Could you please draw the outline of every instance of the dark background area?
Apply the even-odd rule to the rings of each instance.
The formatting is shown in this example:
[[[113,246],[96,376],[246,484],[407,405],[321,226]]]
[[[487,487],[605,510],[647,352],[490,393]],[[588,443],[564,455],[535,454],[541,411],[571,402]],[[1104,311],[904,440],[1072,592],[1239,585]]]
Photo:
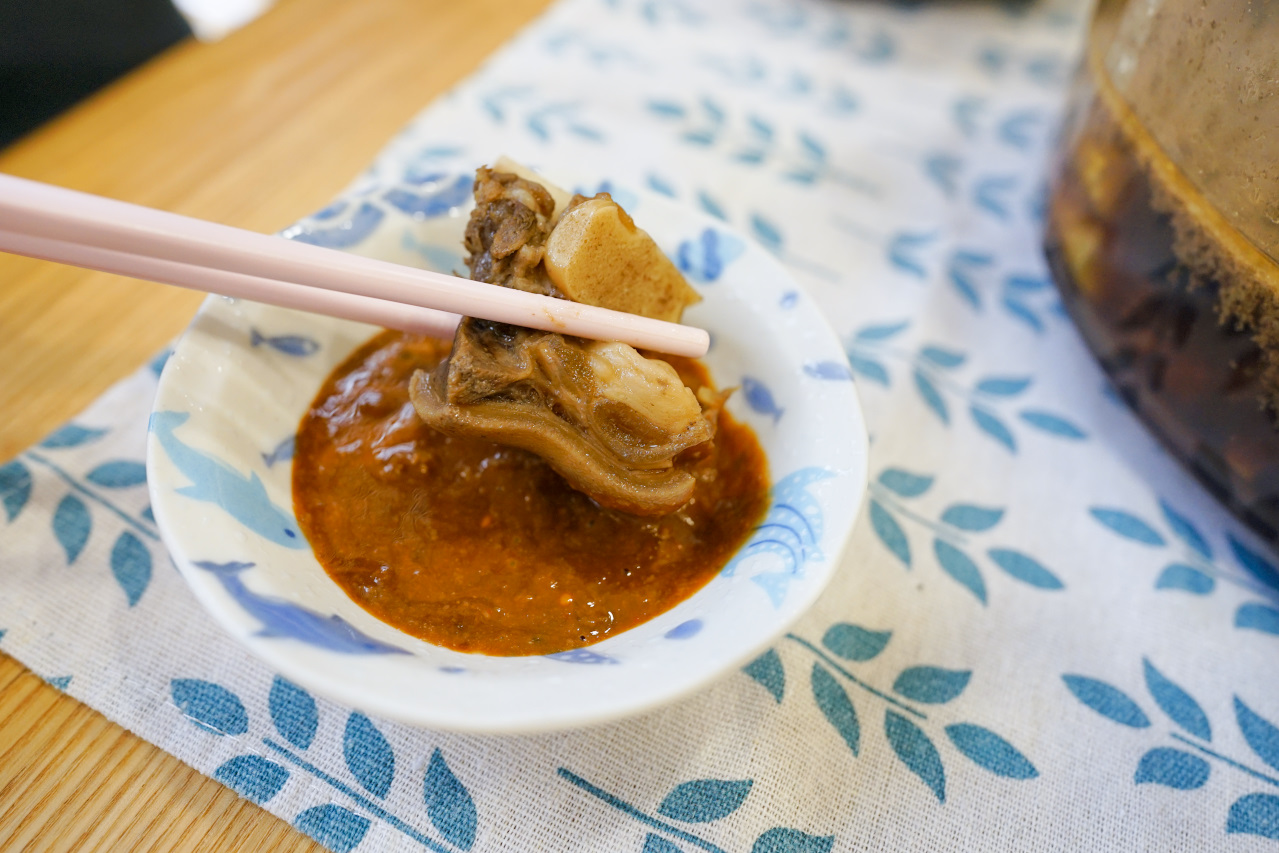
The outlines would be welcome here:
[[[190,34],[189,26],[168,0],[0,0],[0,148],[5,146],[88,95]]]

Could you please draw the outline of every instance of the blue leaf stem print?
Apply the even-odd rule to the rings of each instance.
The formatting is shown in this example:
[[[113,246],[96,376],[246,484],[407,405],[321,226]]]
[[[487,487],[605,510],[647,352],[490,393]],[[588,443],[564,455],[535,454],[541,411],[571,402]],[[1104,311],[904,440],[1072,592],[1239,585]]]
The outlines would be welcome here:
[[[74,564],[82,551],[89,537],[92,527],[92,520],[88,510],[83,501],[74,494],[66,494],[59,503],[52,518],[52,527],[55,537],[64,549],[68,566]]]
[[[845,171],[830,160],[827,145],[810,130],[798,129],[784,135],[777,132],[775,123],[755,111],[733,115],[719,100],[703,95],[695,101],[662,98],[649,100],[645,106],[656,119],[671,124],[682,144],[710,151],[716,149],[729,162],[750,170],[766,170],[789,182],[805,186],[824,181],[867,195],[877,196],[881,191],[876,183],[865,177]],[[761,229],[752,224],[757,238],[769,248],[780,248],[780,240],[775,240],[776,228],[770,224]]]
[[[343,739],[343,752],[347,768],[366,791],[380,798],[384,798],[388,792],[393,779],[395,768],[394,752],[385,738],[365,715],[353,711],[348,718]]]
[[[337,853],[350,853],[363,839],[371,823],[368,819],[336,805],[328,804],[307,809],[299,815],[294,822],[295,828]]]
[[[433,825],[447,841],[463,850],[470,850],[474,843],[478,824],[478,816],[472,797],[448,766],[440,749],[436,748],[432,754],[424,781],[424,795],[428,817]]]
[[[854,756],[858,756],[860,749],[860,725],[854,706],[847,693],[834,677],[819,663],[815,662],[810,673],[810,684],[815,702],[825,717],[840,735]]]
[[[951,742],[968,758],[985,769],[997,775],[1014,779],[1032,779],[1039,775],[1037,769],[1017,750],[1007,741],[990,730],[974,724],[959,723],[947,726],[944,730]]]
[[[899,696],[881,690],[859,678],[827,652],[855,662],[875,659],[887,644],[892,632],[876,632],[848,623],[837,623],[826,630],[820,647],[795,634],[787,633],[786,638],[816,656],[809,678],[812,696],[820,711],[855,757],[860,756],[862,729],[855,703],[837,677],[885,703],[885,736],[899,759],[931,789],[939,802],[944,802],[944,770],[941,756],[921,725],[930,719],[911,702],[942,706],[956,699],[969,683],[971,672],[931,666],[910,666],[899,674],[891,690]],[[945,732],[962,755],[989,772],[1012,779],[1031,779],[1039,774],[1030,761],[1006,740],[986,728],[969,723],[958,723],[945,727]],[[784,687],[784,676],[775,680],[774,698],[779,701]],[[780,669],[781,663],[773,649],[768,659]]]
[[[965,406],[979,430],[1012,453],[1018,452],[1018,442],[1011,426],[1021,423],[1044,435],[1060,439],[1079,441],[1087,438],[1086,432],[1063,416],[1031,408],[1008,409],[1032,386],[1032,378],[1024,376],[990,375],[978,378],[970,389],[957,381],[952,374],[967,362],[965,354],[932,345],[924,345],[914,354],[887,343],[907,326],[901,323],[887,326],[880,325],[868,327],[854,334],[845,346],[851,369],[858,374],[887,387],[891,386],[892,378],[887,366],[888,361],[902,362],[909,369],[914,386],[922,402],[944,426],[950,426],[952,421],[949,395]],[[891,329],[891,335],[863,335],[868,330]]]
[[[287,781],[289,774],[287,770],[280,765],[255,755],[241,755],[233,758],[218,767],[213,774],[214,778],[231,788],[239,794],[257,804],[261,805],[275,796]]]
[[[269,696],[269,712],[277,732],[295,747],[305,750],[312,744],[318,725],[318,714],[315,701],[309,693],[277,675],[273,681]]]
[[[1140,760],[1134,776],[1134,784],[1154,783],[1180,790],[1190,790],[1202,787],[1209,778],[1211,767],[1204,759],[1182,750],[1166,747],[1159,747],[1146,752]]]
[[[662,801],[657,813],[669,820],[659,819],[564,767],[557,768],[557,775],[580,790],[645,827],[644,850],[659,853],[683,849],[676,841],[691,845],[711,853],[727,853],[724,849],[713,842],[667,820],[688,824],[702,824],[721,819],[741,807],[752,787],[754,780],[724,780],[708,779],[696,780],[680,784]],[[774,827],[760,834],[752,848],[752,853],[804,853],[811,850],[826,853],[833,846],[834,836],[812,836],[786,827]]]
[[[217,735],[240,735],[248,731],[248,715],[242,703],[234,693],[215,683],[197,679],[173,679],[170,684],[170,691],[174,704],[189,720],[202,729]]]
[[[1094,520],[1113,533],[1130,542],[1146,547],[1173,550],[1172,561],[1162,569],[1154,583],[1156,590],[1175,590],[1195,595],[1207,595],[1213,592],[1219,580],[1266,598],[1266,602],[1245,602],[1236,609],[1234,627],[1279,637],[1279,609],[1271,605],[1279,591],[1279,571],[1266,557],[1246,546],[1230,533],[1225,534],[1231,553],[1242,572],[1235,572],[1218,564],[1207,538],[1196,524],[1162,498],[1157,504],[1170,533],[1166,535],[1152,522],[1129,510],[1108,506],[1093,506],[1087,511]]]
[[[149,585],[152,575],[152,560],[150,551],[140,540],[126,529],[120,533],[110,554],[110,564],[113,577],[124,592],[129,607],[136,605]]]
[[[743,668],[744,672],[767,690],[776,702],[780,704],[784,696],[785,686],[785,671],[776,650],[770,649]]]
[[[885,711],[885,735],[899,759],[933,791],[939,803],[945,803],[945,772],[940,756],[934,744],[921,729],[907,718],[890,709]]]
[[[58,429],[40,442],[40,447],[47,449],[61,449],[77,447],[96,440],[106,434],[110,430],[103,428],[89,428],[70,423]]]
[[[287,765],[320,781],[347,798],[362,813],[330,803],[306,809],[293,821],[295,826],[333,849],[353,849],[362,839],[375,817],[435,853],[455,853],[472,849],[479,821],[473,800],[463,784],[450,769],[439,747],[434,750],[423,779],[426,816],[445,841],[434,839],[392,813],[351,784],[335,778],[270,736],[260,740],[275,760],[249,754],[234,757],[216,769],[213,776],[259,805],[276,796],[291,773]],[[175,679],[169,684],[174,706],[196,726],[215,735],[245,735],[249,728],[249,713],[238,696],[219,684],[199,679]],[[346,766],[363,790],[380,799],[388,795],[395,773],[395,751],[370,719],[357,711],[348,716],[342,743]],[[272,682],[268,702],[270,718],[277,732],[295,749],[304,751],[311,746],[318,728],[318,706],[308,692],[278,676]],[[323,790],[312,785],[308,790]]]
[[[20,460],[13,460],[0,467],[0,503],[4,508],[7,522],[13,522],[23,510],[29,500],[33,483],[30,471]]]
[[[910,570],[912,566],[912,552],[909,539],[899,518],[915,523],[933,534],[933,551],[938,564],[946,574],[967,589],[982,604],[987,603],[987,587],[981,569],[969,552],[970,536],[987,532],[997,526],[1004,517],[1004,508],[982,506],[966,503],[953,503],[944,510],[936,522],[908,507],[904,501],[923,495],[932,487],[935,478],[890,467],[869,484],[870,499],[868,511],[872,528],[880,542]],[[1031,556],[1013,549],[995,547],[986,549],[986,554],[995,565],[1013,579],[1045,591],[1060,590],[1065,586],[1058,577]]]
[[[1212,741],[1211,728],[1208,718],[1196,701],[1180,687],[1160,673],[1148,659],[1143,659],[1144,674],[1147,687],[1154,700],[1169,718],[1187,732],[1205,741]]]
[[[154,541],[160,541],[152,520],[137,518],[122,509],[113,501],[105,497],[87,486],[59,465],[43,455],[30,450],[21,455],[25,460],[35,463],[53,472],[79,496],[87,499],[111,513],[128,525],[136,532]],[[4,486],[4,481],[0,479],[0,488]]]
[[[1191,736],[1170,730],[1166,735],[1176,746],[1157,745],[1147,750],[1139,760],[1132,780],[1137,785],[1152,783],[1177,790],[1195,790],[1207,785],[1214,761],[1278,789],[1279,778],[1208,746],[1212,733],[1210,723],[1200,704],[1186,691],[1163,674],[1147,659],[1142,659],[1146,688],[1156,704],[1172,722]],[[1100,679],[1067,673],[1061,677],[1069,691],[1086,706],[1114,722],[1139,730],[1153,730],[1152,722],[1135,700],[1122,690]],[[1227,818],[1226,831],[1279,839],[1279,807],[1279,796],[1271,794],[1249,794],[1233,802]],[[1272,768],[1279,770],[1279,728],[1250,709],[1239,697],[1235,695],[1234,704],[1237,724],[1244,739],[1257,756]]]
[[[732,813],[742,805],[749,793],[753,784],[753,780],[726,780],[704,779],[682,783],[663,799],[657,810],[661,816],[688,823],[705,823],[720,819]]]

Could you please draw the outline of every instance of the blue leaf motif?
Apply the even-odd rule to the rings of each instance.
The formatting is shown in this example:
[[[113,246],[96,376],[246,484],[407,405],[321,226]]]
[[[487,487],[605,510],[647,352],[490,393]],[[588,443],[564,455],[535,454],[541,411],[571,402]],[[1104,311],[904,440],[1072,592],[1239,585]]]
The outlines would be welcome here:
[[[76,495],[68,494],[60,502],[52,519],[52,526],[55,536],[64,549],[68,564],[73,564],[80,554],[90,534],[92,523],[90,515],[84,503]]]
[[[318,725],[318,715],[315,701],[308,692],[277,675],[273,681],[269,696],[269,711],[277,732],[290,743],[301,749],[307,749],[312,742]]]
[[[758,214],[752,214],[750,220],[751,231],[758,241],[771,251],[778,252],[782,250],[784,241],[780,229],[774,224]]]
[[[1121,510],[1098,507],[1093,507],[1088,511],[1095,519],[1116,533],[1128,539],[1150,546],[1163,546],[1167,543],[1162,536],[1145,522],[1130,513]]]
[[[298,815],[293,824],[295,828],[337,853],[350,853],[363,839],[371,823],[369,819],[336,805],[328,804],[307,809]]]
[[[14,521],[24,508],[30,497],[32,486],[32,478],[30,472],[22,462],[14,460],[0,466],[0,501],[3,505],[8,523]]]
[[[214,771],[214,778],[256,804],[261,805],[275,796],[287,781],[289,773],[283,766],[258,756],[250,755],[241,755],[228,760]]]
[[[818,663],[813,663],[810,679],[813,696],[818,707],[847,745],[855,757],[859,755],[860,727],[855,710],[845,690],[829,672]]]
[[[966,687],[971,677],[971,671],[953,670],[930,666],[915,666],[902,671],[893,684],[893,690],[899,694],[915,701],[928,704],[944,704],[958,697]]]
[[[366,790],[378,797],[385,797],[391,785],[395,768],[394,753],[389,743],[366,716],[354,711],[348,718],[343,739],[343,751],[346,764],[352,774]]]
[[[1045,277],[1021,274],[1011,274],[1005,280],[1005,286],[1011,290],[1019,291],[1028,293],[1040,291],[1049,288],[1051,284],[1049,279]]]
[[[1007,194],[1017,185],[1017,177],[1012,175],[993,175],[978,181],[974,189],[974,201],[976,205],[1000,219],[1009,219],[1010,213],[1007,202]]]
[[[1211,592],[1215,586],[1214,578],[1195,568],[1184,564],[1174,563],[1167,566],[1158,577],[1155,584],[1156,589],[1180,589],[1196,595],[1205,595]]]
[[[1279,590],[1279,570],[1266,558],[1246,546],[1232,535],[1228,535],[1228,540],[1232,551],[1238,563],[1256,579],[1270,588]]]
[[[984,581],[976,564],[962,551],[941,539],[934,539],[934,552],[943,570],[971,592],[983,605],[987,603],[987,594]]]
[[[722,207],[717,201],[704,191],[699,191],[697,198],[699,203],[703,210],[712,216],[723,221],[727,221],[728,217]]]
[[[937,153],[927,157],[924,164],[925,172],[947,196],[952,196],[958,191],[958,179],[963,163],[956,155],[947,153]]]
[[[785,672],[779,656],[774,648],[769,650],[754,660],[742,669],[745,673],[768,690],[778,704],[784,698],[785,683]]]
[[[1279,770],[1279,729],[1253,711],[1236,696],[1234,700],[1234,707],[1239,727],[1246,741],[1253,750],[1263,761],[1274,769]]]
[[[922,495],[930,488],[934,481],[934,476],[920,475],[896,468],[889,468],[882,472],[877,479],[879,483],[894,493],[905,498],[912,498]]]
[[[850,353],[848,355],[849,363],[853,371],[867,379],[888,387],[890,382],[888,373],[881,363],[876,360]]]
[[[199,679],[175,679],[170,682],[171,697],[179,711],[199,727],[216,735],[243,735],[248,729],[248,717],[243,705],[235,694],[220,685]]]
[[[962,365],[966,360],[966,356],[957,352],[934,346],[924,346],[920,352],[921,357],[937,366],[949,369]]]
[[[1011,113],[999,124],[998,135],[1001,141],[1018,149],[1027,150],[1033,144],[1032,131],[1041,121],[1041,116],[1033,110],[1023,109]]]
[[[1090,708],[1115,722],[1135,728],[1144,728],[1150,726],[1150,721],[1141,709],[1127,694],[1105,682],[1081,675],[1065,674],[1062,678],[1067,687],[1077,699]]]
[[[988,530],[995,526],[1003,517],[1004,510],[997,508],[989,508],[965,504],[954,504],[947,508],[941,516],[941,521],[962,530],[974,532],[979,532]]]
[[[666,101],[649,101],[646,106],[649,110],[658,116],[670,118],[681,118],[685,116],[686,112],[685,108],[680,104],[676,102]]]
[[[730,814],[740,807],[748,795],[753,784],[752,780],[727,780],[705,779],[682,783],[664,798],[658,809],[658,813],[666,817],[684,822],[703,823],[720,819]]]
[[[913,373],[914,382],[919,393],[924,402],[937,416],[945,424],[949,424],[948,409],[940,393],[932,382],[921,369],[915,369]]]
[[[1030,779],[1039,776],[1038,771],[1024,755],[1000,736],[980,726],[973,724],[960,723],[945,727],[945,732],[955,746],[968,758],[985,769],[1000,776],[1016,779]]]
[[[136,486],[146,482],[146,471],[144,463],[128,460],[114,460],[97,466],[86,475],[86,479],[93,484],[106,488],[122,488]]]
[[[1248,794],[1233,802],[1228,814],[1226,833],[1251,834],[1274,840],[1279,840],[1279,796],[1264,794]]]
[[[909,541],[900,525],[890,513],[878,501],[871,499],[869,508],[870,518],[874,531],[883,544],[909,568],[911,564],[911,558]]]
[[[909,321],[903,321],[895,323],[867,326],[857,331],[854,336],[854,341],[859,343],[882,342],[895,337],[909,327]]]
[[[780,827],[775,827],[766,831],[759,836],[752,847],[751,853],[829,853],[834,844],[835,836],[813,836],[794,829]]]
[[[1164,500],[1160,500],[1159,503],[1165,519],[1176,536],[1204,559],[1212,560],[1212,551],[1206,540],[1192,522],[1179,513]]]
[[[1037,333],[1041,333],[1044,329],[1043,323],[1038,316],[1022,302],[1010,296],[1005,296],[1002,301],[1003,307],[1014,317],[1027,325]]]
[[[478,821],[478,816],[472,797],[448,766],[440,749],[436,748],[433,753],[424,780],[425,800],[428,817],[433,825],[448,842],[463,850],[470,850],[474,843]]]
[[[150,583],[152,572],[152,559],[149,549],[132,533],[126,530],[117,538],[110,555],[110,564],[113,577],[124,592],[129,606],[133,606],[138,602]]]
[[[670,841],[658,835],[649,832],[645,837],[645,841],[641,853],[682,853],[681,848]]]
[[[1236,628],[1257,630],[1262,632],[1279,636],[1279,610],[1251,601],[1240,606],[1236,612],[1234,623]]]
[[[1191,734],[1206,741],[1211,741],[1211,730],[1208,718],[1196,701],[1180,687],[1160,673],[1147,659],[1143,658],[1143,667],[1147,687],[1158,705],[1174,722]]]
[[[989,377],[977,382],[976,391],[995,396],[1008,397],[1017,396],[1026,390],[1033,381],[1028,377]]]
[[[873,631],[848,623],[837,623],[826,630],[821,643],[830,651],[841,658],[861,662],[872,660],[882,652],[892,635],[892,631]]]
[[[1210,775],[1210,765],[1202,758],[1181,750],[1165,747],[1159,747],[1146,752],[1140,760],[1134,776],[1134,784],[1153,783],[1180,790],[1198,789],[1204,785]]]
[[[1018,416],[1030,426],[1058,437],[1075,440],[1084,440],[1088,436],[1083,430],[1059,416],[1050,413],[1034,410],[1024,410]]]
[[[1014,578],[1037,588],[1048,590],[1063,589],[1064,585],[1060,579],[1036,560],[1025,554],[1013,549],[989,549],[988,554],[999,567]]]
[[[893,236],[888,245],[888,259],[892,265],[903,272],[911,274],[921,278],[927,278],[927,271],[916,255],[917,250],[933,242],[938,236],[936,232],[924,233],[916,233],[902,232]]]
[[[41,447],[49,449],[58,449],[76,447],[95,440],[106,434],[108,430],[104,428],[87,428],[74,424],[67,424],[51,434],[40,443]]]
[[[1009,450],[1015,453],[1017,448],[1015,438],[1002,420],[984,408],[974,404],[970,408],[970,413],[977,426],[988,435],[1003,445]]]
[[[931,789],[940,803],[945,803],[945,779],[944,770],[939,754],[929,738],[921,729],[905,717],[892,710],[886,710],[885,733],[890,744],[899,759]]]

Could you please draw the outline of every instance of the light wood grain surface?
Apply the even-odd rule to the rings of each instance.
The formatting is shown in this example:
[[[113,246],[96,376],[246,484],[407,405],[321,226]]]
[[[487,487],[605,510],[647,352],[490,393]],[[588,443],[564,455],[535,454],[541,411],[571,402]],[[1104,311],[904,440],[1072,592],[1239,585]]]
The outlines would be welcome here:
[[[0,154],[0,171],[259,231],[272,232],[321,206],[351,180],[416,111],[468,74],[548,4],[545,0],[285,0],[260,19],[216,44],[183,43]],[[308,850],[321,848],[283,822],[49,686],[8,656],[0,655],[0,850]],[[110,384],[138,367],[184,327],[203,297],[197,293],[0,254],[0,462],[5,461],[83,408]]]

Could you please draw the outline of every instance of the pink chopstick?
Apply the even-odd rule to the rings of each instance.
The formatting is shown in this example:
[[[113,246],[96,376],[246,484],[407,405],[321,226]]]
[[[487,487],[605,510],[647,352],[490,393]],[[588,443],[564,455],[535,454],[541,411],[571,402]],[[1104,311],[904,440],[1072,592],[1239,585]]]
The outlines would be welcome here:
[[[640,348],[693,357],[704,355],[710,342],[704,330],[495,286],[204,221],[0,174],[0,250],[9,252],[292,308],[443,337],[451,336],[460,314],[594,339],[620,341]]]

